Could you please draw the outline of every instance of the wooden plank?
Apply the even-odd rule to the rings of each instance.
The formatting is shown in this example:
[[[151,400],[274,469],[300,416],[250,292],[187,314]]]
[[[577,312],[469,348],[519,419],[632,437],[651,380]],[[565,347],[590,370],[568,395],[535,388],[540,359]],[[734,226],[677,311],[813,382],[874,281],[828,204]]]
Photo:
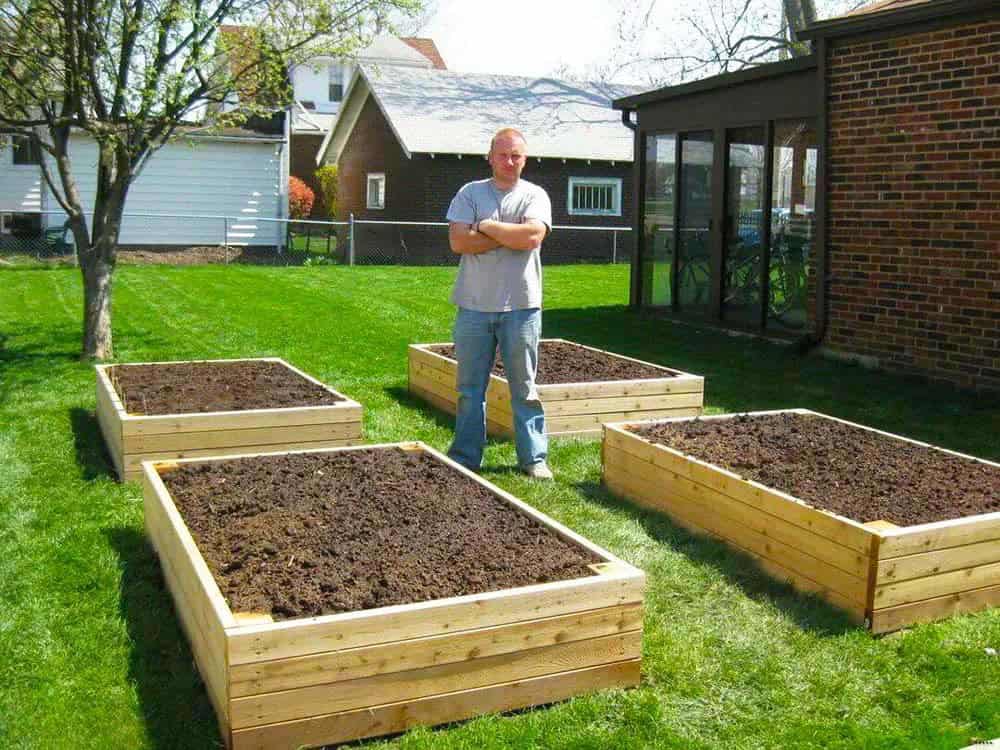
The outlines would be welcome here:
[[[717,515],[721,525],[730,528],[736,533],[741,527],[760,535],[764,539],[772,539],[831,565],[855,578],[867,580],[871,563],[868,555],[840,544],[784,518],[780,513],[781,506],[775,506],[773,514],[709,489],[671,471],[655,466],[632,455],[608,445],[603,453],[607,472],[617,471],[644,481],[652,488],[660,487],[663,494],[677,497],[703,507],[712,517]]]
[[[677,394],[617,397],[578,399],[574,400],[550,401],[543,404],[547,416],[600,415],[613,412],[622,413],[630,413],[703,406],[703,398],[701,393],[683,393]]]
[[[360,441],[353,439],[338,439],[288,443],[281,443],[272,445],[236,446],[229,448],[215,448],[134,454],[125,456],[125,466],[126,474],[131,477],[140,473],[142,461],[159,461],[189,459],[234,457],[240,455],[323,449],[355,445]]]
[[[229,448],[250,445],[275,445],[332,440],[361,439],[362,426],[359,421],[329,423],[312,425],[295,425],[275,428],[225,429],[215,431],[183,432],[174,432],[166,434],[149,434],[128,436],[124,440],[125,454],[196,450],[211,448]]]
[[[930,622],[959,614],[975,612],[994,606],[1000,606],[1000,585],[986,587],[923,600],[914,603],[876,609],[872,614],[871,629],[873,633],[887,633],[920,622]]]
[[[878,585],[875,590],[874,605],[876,609],[915,602],[981,588],[1000,585],[1000,561],[910,580]]]
[[[642,604],[631,604],[500,626],[358,648],[327,652],[299,658],[273,660],[232,666],[230,690],[234,698],[344,680],[349,680],[467,660],[500,655],[522,650],[641,630],[643,618]]]
[[[233,620],[217,586],[160,480],[149,466],[144,483],[144,511],[147,533],[156,551],[177,612],[220,722],[229,727],[228,677],[227,673],[225,625],[231,624]]]
[[[369,677],[233,699],[230,705],[231,726],[234,730],[311,716],[371,707],[537,677],[639,658],[641,650],[641,630],[603,637],[522,650],[496,656],[484,657],[400,672],[379,674]]]
[[[644,582],[640,576],[622,575],[584,578],[473,595],[313,618],[307,621],[230,629],[230,665],[301,656],[335,650],[514,623],[577,612],[585,605],[587,610],[642,602]]]
[[[423,385],[428,381],[445,390],[435,387],[429,389],[457,400],[458,394],[456,379],[457,371],[446,372],[426,366],[420,363],[411,363],[409,374],[411,381],[416,381]],[[491,376],[487,389],[486,397],[488,402],[497,403],[503,410],[510,411],[510,403],[509,386],[505,380]]]
[[[901,581],[969,568],[1000,561],[1000,538],[988,541],[957,547],[952,547],[925,553],[881,560],[878,565],[878,575],[877,580],[879,584]]]
[[[454,415],[457,410],[457,404],[441,395],[440,386],[435,384],[429,384],[425,381],[421,381],[419,385],[411,381],[409,387],[410,392],[429,402],[429,403],[447,413]],[[510,416],[493,408],[491,404],[487,404],[487,426],[489,434],[496,435],[513,436],[513,430]]]
[[[547,424],[551,422],[553,430],[562,431],[586,429],[598,429],[603,422],[615,422],[636,419],[672,417],[691,417],[699,415],[701,411],[701,407],[686,407],[651,410],[636,412],[617,412],[602,414],[575,416],[557,416],[546,420]]]
[[[668,447],[653,444],[616,426],[606,429],[608,440],[629,452],[640,452],[644,458],[652,455],[652,462],[666,467],[698,483],[714,489],[731,498],[781,517],[792,523],[866,555],[870,553],[873,538],[882,533],[865,528],[862,524],[810,506],[794,497],[752,481],[744,479],[732,472],[685,455]]]
[[[363,409],[357,402],[347,401],[331,405],[307,407],[294,407],[237,411],[196,413],[181,415],[154,415],[148,416],[128,415],[123,420],[123,435],[128,436],[159,435],[180,432],[194,432],[227,429],[278,428],[293,425],[317,425],[346,422],[360,422],[363,417]]]
[[[853,572],[847,572],[810,553],[806,538],[794,534],[794,528],[786,526],[784,531],[790,543],[780,540],[776,531],[779,519],[773,519],[771,529],[766,533],[760,529],[759,522],[752,527],[743,521],[752,518],[752,512],[736,519],[728,513],[735,509],[731,504],[723,508],[719,494],[710,492],[692,493],[678,482],[687,481],[679,477],[675,482],[665,476],[660,482],[651,482],[638,475],[635,470],[623,462],[615,463],[616,459],[613,454],[608,456],[606,466],[618,485],[638,490],[641,503],[672,516],[679,515],[714,536],[758,557],[770,560],[811,581],[824,590],[831,590],[863,611],[868,601],[868,559],[863,557]]]
[[[120,479],[124,478],[124,466],[122,454],[122,431],[121,420],[111,401],[107,379],[98,377],[96,388],[96,402],[95,415],[109,455],[112,461],[113,467]]]
[[[759,568],[779,581],[788,583],[801,592],[816,594],[849,615],[852,620],[861,623],[865,617],[865,609],[854,602],[797,572],[790,569],[771,559],[741,548],[736,548],[738,552],[752,558]],[[650,494],[649,488],[640,488],[637,483],[619,475],[605,478],[606,486],[615,494],[659,511],[659,496]],[[669,517],[672,522],[696,535],[709,537],[729,543],[681,512],[673,511]]]
[[[968,545],[992,540],[1000,539],[1000,513],[990,513],[958,519],[902,528],[897,531],[883,532],[880,550],[882,558],[887,558]]]
[[[638,684],[640,677],[640,663],[638,659],[465,691],[458,691],[412,701],[276,724],[232,732],[232,750],[264,750],[277,747],[314,746],[339,743],[355,739],[402,732],[417,725],[433,725],[457,721],[486,713],[500,712],[564,700],[577,695],[604,689],[629,687]]]
[[[629,397],[670,393],[704,393],[704,379],[698,376],[682,376],[672,378],[639,380],[605,381],[594,383],[550,384],[539,385],[538,389],[541,400],[546,403],[552,400],[602,398],[609,397]]]

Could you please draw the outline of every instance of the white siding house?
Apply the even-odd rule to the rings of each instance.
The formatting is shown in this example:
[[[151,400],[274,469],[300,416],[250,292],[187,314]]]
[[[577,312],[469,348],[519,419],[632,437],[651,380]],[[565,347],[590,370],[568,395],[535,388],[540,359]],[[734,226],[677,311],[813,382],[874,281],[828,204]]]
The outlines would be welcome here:
[[[155,153],[129,189],[120,239],[120,245],[168,246],[223,245],[283,245],[285,228],[281,221],[262,221],[262,219],[286,219],[288,170],[286,140],[283,136],[260,135],[245,130],[241,135],[226,136],[186,135],[173,140]],[[45,212],[42,223],[47,227],[60,227],[65,219],[58,203],[43,184],[38,165],[13,165],[10,148],[0,154],[0,214]],[[92,208],[96,181],[97,151],[95,143],[86,135],[71,138],[70,154],[76,179],[88,216]]]

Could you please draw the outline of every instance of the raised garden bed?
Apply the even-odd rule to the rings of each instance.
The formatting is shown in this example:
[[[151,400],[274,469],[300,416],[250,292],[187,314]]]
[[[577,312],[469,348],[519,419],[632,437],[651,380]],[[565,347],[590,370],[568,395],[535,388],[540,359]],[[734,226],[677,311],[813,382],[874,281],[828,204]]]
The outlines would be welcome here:
[[[146,527],[229,748],[289,748],[330,744],[551,702],[599,689],[637,685],[640,674],[644,574],[421,443],[143,464]]]
[[[717,537],[755,558],[764,570],[801,590],[822,596],[877,633],[1000,604],[1000,465],[805,410],[793,410],[604,426],[603,479],[611,492],[663,513],[692,531]]]
[[[546,431],[550,436],[573,435],[599,435],[602,423],[626,420],[699,415],[702,411],[704,387],[703,377],[660,366],[559,339],[545,339],[540,344],[537,388],[546,416]],[[452,415],[456,412],[458,397],[456,386],[457,367],[452,343],[409,345],[409,391]],[[487,390],[487,430],[492,435],[513,436],[513,426],[508,383],[503,375],[503,365],[498,360]]]
[[[96,366],[97,418],[117,474],[123,480],[139,479],[141,461],[290,449],[342,446],[362,442],[362,406],[278,358],[171,362]]]

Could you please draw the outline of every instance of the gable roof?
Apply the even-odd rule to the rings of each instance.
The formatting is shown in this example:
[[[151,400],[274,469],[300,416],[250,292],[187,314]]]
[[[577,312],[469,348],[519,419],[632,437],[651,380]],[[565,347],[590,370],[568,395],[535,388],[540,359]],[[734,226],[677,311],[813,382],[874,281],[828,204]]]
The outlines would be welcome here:
[[[337,160],[368,96],[373,97],[408,157],[415,153],[483,155],[492,136],[501,127],[514,126],[524,133],[532,157],[632,162],[633,136],[610,105],[613,99],[642,91],[640,87],[595,83],[581,83],[555,79],[459,73],[445,70],[362,65],[357,70],[335,121],[317,155],[317,163]]]
[[[406,37],[400,37],[402,41],[415,49],[432,62],[434,68],[443,70],[448,69],[433,39],[428,38]]]

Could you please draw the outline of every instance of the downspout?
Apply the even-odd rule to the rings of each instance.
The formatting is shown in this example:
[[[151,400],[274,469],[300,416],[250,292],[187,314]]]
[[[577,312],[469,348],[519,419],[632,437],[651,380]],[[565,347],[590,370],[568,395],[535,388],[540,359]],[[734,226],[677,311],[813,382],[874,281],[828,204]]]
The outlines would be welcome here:
[[[636,131],[637,125],[631,119],[630,115],[633,110],[623,109],[621,112],[621,118],[622,122],[626,127],[634,132]]]

